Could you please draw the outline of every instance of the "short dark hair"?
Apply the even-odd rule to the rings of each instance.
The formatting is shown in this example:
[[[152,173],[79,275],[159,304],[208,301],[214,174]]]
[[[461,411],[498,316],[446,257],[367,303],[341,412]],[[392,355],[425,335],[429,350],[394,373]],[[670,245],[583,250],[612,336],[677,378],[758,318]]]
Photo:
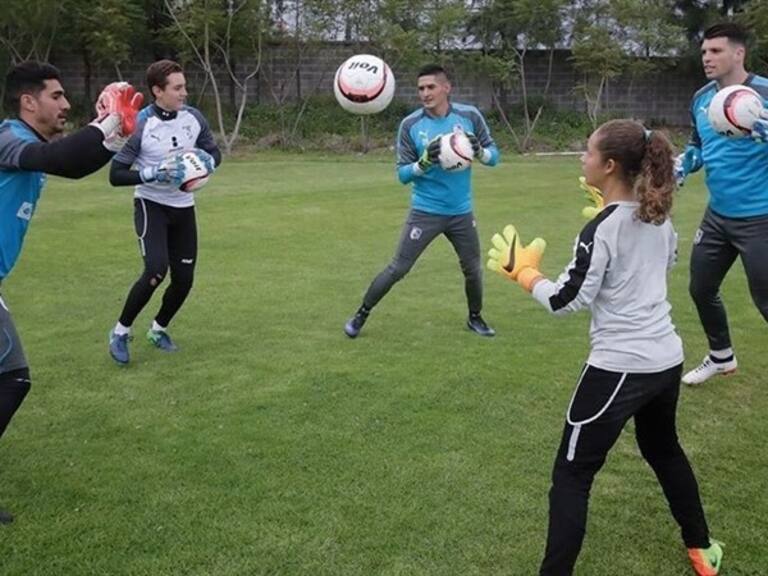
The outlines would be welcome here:
[[[703,38],[708,39],[721,37],[725,37],[732,42],[746,47],[750,37],[750,34],[747,28],[740,24],[735,22],[720,22],[709,27],[704,31]]]
[[[435,75],[443,75],[450,82],[450,76],[446,69],[440,65],[432,63],[433,64],[428,64],[420,68],[417,75],[417,78],[420,78],[424,76]]]
[[[38,95],[45,87],[45,80],[60,80],[60,72],[56,67],[49,64],[35,61],[27,61],[13,67],[6,75],[4,103],[6,109],[9,113],[16,114],[20,113],[20,98],[24,94]]]
[[[183,69],[181,65],[174,61],[165,59],[153,63],[148,68],[146,74],[146,81],[151,95],[153,86],[157,86],[161,89],[164,90],[168,83],[168,76],[174,73],[183,73]]]

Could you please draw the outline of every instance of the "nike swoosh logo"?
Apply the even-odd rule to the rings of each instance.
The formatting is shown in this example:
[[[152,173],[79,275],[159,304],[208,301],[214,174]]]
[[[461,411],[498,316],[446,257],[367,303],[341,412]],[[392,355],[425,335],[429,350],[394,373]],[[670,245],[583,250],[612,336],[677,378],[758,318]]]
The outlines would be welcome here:
[[[515,263],[514,261],[515,247],[517,241],[515,236],[510,247],[509,253],[510,255],[508,265],[503,267],[506,271],[511,272],[514,270]]]

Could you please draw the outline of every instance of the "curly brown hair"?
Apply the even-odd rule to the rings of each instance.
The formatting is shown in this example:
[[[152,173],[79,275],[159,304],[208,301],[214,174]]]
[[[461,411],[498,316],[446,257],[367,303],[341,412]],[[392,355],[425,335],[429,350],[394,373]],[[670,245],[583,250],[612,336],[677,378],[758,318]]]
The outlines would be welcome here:
[[[635,213],[641,221],[660,225],[667,219],[672,208],[675,185],[673,159],[673,150],[669,140],[661,131],[647,131],[640,122],[623,119],[609,121],[598,128],[597,149],[605,160],[612,159],[621,166],[624,179],[633,190],[640,205]]]

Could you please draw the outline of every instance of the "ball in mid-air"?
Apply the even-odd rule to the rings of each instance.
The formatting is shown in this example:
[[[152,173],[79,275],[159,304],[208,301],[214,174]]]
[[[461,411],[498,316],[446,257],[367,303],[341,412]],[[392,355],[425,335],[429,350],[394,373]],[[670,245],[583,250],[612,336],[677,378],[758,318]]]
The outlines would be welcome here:
[[[380,112],[386,108],[392,100],[395,89],[395,79],[388,65],[381,59],[376,56],[365,54],[361,54],[350,57],[338,68],[334,80],[334,93],[339,104],[346,110],[353,113],[366,115]]]

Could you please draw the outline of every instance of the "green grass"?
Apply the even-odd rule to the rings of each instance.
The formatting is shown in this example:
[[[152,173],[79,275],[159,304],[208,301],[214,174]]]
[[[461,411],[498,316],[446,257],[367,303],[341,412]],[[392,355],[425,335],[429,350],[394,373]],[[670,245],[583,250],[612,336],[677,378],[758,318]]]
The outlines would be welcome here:
[[[107,356],[106,337],[141,266],[132,229],[131,191],[109,188],[104,172],[77,183],[52,178],[37,211],[19,265],[3,285],[33,368],[33,390],[0,443],[0,502],[18,514],[15,525],[0,528],[1,575],[463,575],[532,575],[537,572],[546,534],[549,476],[568,400],[588,348],[588,314],[553,319],[517,287],[493,275],[486,276],[485,317],[498,331],[496,339],[481,339],[464,329],[465,306],[460,268],[447,240],[436,241],[407,278],[380,303],[358,340],[348,340],[341,330],[371,279],[391,258],[409,202],[409,190],[396,182],[391,158],[269,154],[227,162],[198,198],[200,250],[195,286],[171,331],[183,351],[171,356],[150,348],[142,336],[159,304],[159,293],[137,322],[131,365],[121,370]],[[679,433],[696,470],[713,535],[727,543],[724,576],[755,576],[767,574],[765,414],[768,410],[768,332],[750,297],[738,263],[723,286],[741,367],[737,376],[681,392]],[[650,470],[640,458],[629,426],[595,483],[586,542],[576,572],[583,576],[685,575],[690,573],[676,526]],[[542,269],[552,277],[568,262],[573,238],[582,225],[577,159],[507,158],[497,169],[475,171],[476,207],[482,241],[513,221],[527,240],[540,234],[550,243]],[[689,249],[707,197],[700,176],[682,190],[675,212],[682,257],[669,282],[674,320],[684,338],[689,366],[698,361],[707,347],[687,291]]]

